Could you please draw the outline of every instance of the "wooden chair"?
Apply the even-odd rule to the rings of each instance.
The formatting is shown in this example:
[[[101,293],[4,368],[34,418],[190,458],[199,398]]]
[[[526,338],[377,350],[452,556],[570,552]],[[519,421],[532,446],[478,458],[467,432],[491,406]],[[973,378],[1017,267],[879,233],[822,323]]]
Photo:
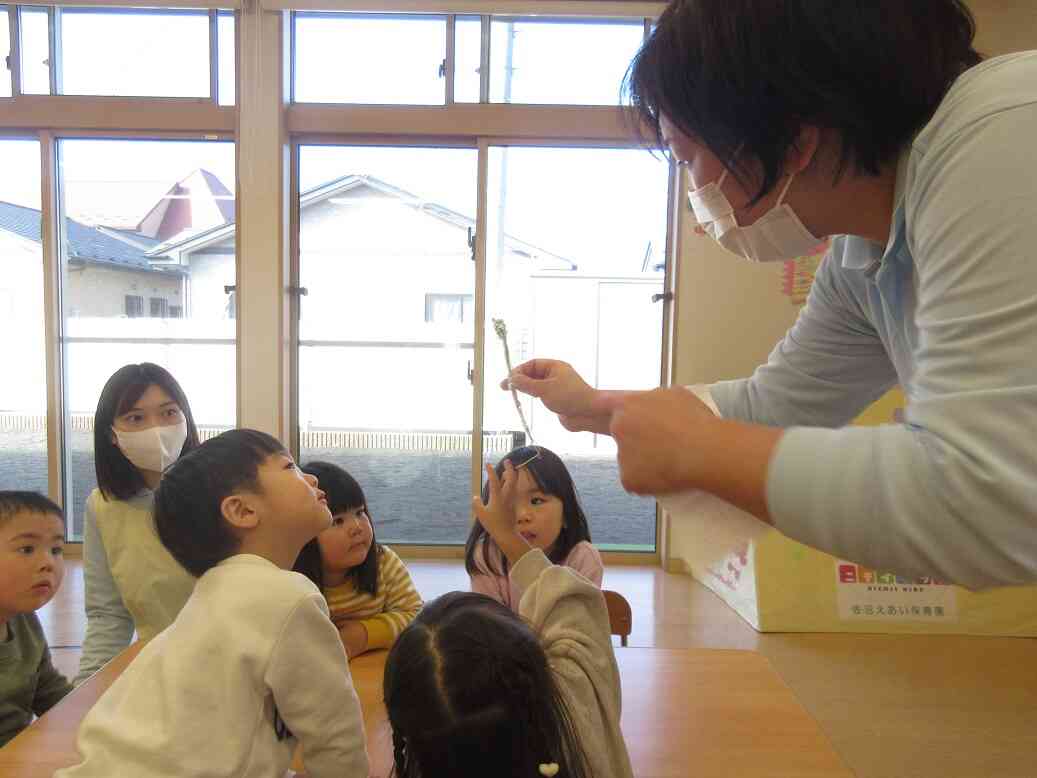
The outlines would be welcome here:
[[[605,600],[609,616],[611,634],[620,636],[622,646],[627,647],[628,638],[632,630],[632,611],[629,603],[619,592],[608,590],[602,590]]]

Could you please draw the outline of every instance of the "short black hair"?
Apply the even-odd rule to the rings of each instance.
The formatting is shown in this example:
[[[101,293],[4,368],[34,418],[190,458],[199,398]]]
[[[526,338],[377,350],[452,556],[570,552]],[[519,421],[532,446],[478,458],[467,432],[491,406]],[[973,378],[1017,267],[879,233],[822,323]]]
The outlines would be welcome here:
[[[222,514],[221,505],[225,498],[243,490],[259,493],[258,470],[270,455],[288,453],[279,440],[263,432],[247,429],[238,429],[225,432],[186,454],[167,469],[154,494],[154,521],[159,538],[175,559],[191,574],[198,577],[217,564],[237,552],[241,541]]]
[[[763,175],[754,203],[773,189],[804,124],[835,131],[842,149],[836,177],[850,165],[861,174],[877,175],[930,119],[956,77],[983,59],[972,46],[976,22],[962,0],[785,0],[779,3],[754,0],[673,0],[632,62],[624,81],[624,93],[640,119],[655,133],[652,143],[662,143],[659,121],[662,115],[695,141],[702,143],[743,183],[752,163],[759,163]]]
[[[187,437],[180,453],[185,454],[199,445],[197,429],[186,395],[177,381],[165,368],[153,363],[126,364],[111,376],[102,390],[94,416],[94,461],[98,488],[106,499],[129,499],[146,487],[143,477],[112,440],[111,431],[115,418],[129,411],[150,386],[156,385],[163,389],[178,405],[183,413],[187,424]]]
[[[517,448],[505,455],[494,468],[499,479],[504,471],[504,463],[509,460],[513,466],[521,466],[527,469],[540,490],[545,494],[559,498],[562,502],[563,524],[558,537],[548,556],[553,564],[563,564],[573,547],[582,542],[591,542],[590,527],[571,476],[561,457],[543,446],[532,445]],[[483,572],[474,555],[481,550],[482,566],[494,574],[508,576],[509,564],[504,554],[499,554],[502,568],[498,569],[495,561],[496,555],[489,552],[497,546],[479,521],[474,521],[465,548],[465,567],[470,576]],[[483,504],[489,504],[489,482],[485,481],[482,491]]]
[[[329,510],[333,516],[363,507],[367,512],[368,506],[364,492],[354,477],[341,467],[330,462],[314,461],[304,465],[299,469],[318,478],[318,488],[325,492]],[[382,550],[376,539],[373,519],[368,510],[368,517],[372,530],[372,542],[368,552],[362,563],[349,570],[346,577],[353,579],[357,590],[375,596],[378,590],[378,562]],[[293,569],[307,576],[320,590],[324,588],[322,560],[318,541],[315,536],[302,548]]]
[[[64,515],[62,509],[47,497],[37,492],[18,490],[5,490],[0,492],[0,524],[7,522],[17,513],[24,512],[56,516],[64,522]]]
[[[587,756],[571,711],[547,659],[538,635],[525,621],[506,606],[480,593],[450,592],[426,604],[412,622],[401,633],[387,656],[383,678],[384,701],[392,732],[395,774],[399,778],[449,777],[480,778],[485,775],[520,778],[539,775],[538,766],[546,761],[559,764],[559,778],[590,778]]]

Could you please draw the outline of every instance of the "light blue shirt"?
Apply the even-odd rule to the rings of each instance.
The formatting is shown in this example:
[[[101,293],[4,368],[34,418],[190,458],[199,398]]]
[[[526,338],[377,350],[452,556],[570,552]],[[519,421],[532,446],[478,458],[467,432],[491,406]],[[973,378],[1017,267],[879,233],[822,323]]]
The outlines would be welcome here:
[[[788,428],[770,463],[766,501],[777,528],[790,537],[843,558],[909,575],[931,575],[972,588],[1037,582],[1037,51],[998,57],[975,66],[956,81],[934,115],[902,155],[897,172],[894,220],[886,247],[854,236],[835,237],[798,321],[750,379],[713,384],[711,394],[723,416]],[[906,393],[905,424],[874,427],[842,427],[897,382]]]

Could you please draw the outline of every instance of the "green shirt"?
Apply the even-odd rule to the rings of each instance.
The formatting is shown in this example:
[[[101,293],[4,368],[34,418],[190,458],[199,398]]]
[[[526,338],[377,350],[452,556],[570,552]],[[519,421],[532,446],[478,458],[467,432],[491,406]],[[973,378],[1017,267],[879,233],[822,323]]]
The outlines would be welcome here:
[[[42,627],[35,613],[15,615],[7,622],[8,634],[7,640],[0,642],[0,746],[5,745],[32,721],[33,715],[42,715],[73,689],[65,677],[54,668]]]

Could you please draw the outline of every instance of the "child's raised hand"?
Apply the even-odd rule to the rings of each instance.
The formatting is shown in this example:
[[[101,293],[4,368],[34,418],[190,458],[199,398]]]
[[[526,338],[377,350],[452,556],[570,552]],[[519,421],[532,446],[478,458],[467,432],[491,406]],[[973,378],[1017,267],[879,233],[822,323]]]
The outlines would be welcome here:
[[[508,559],[509,563],[515,564],[530,547],[529,543],[516,531],[516,503],[515,492],[518,475],[510,461],[505,459],[502,478],[498,478],[493,465],[486,465],[488,480],[489,503],[485,505],[480,497],[473,497],[473,509],[477,519]]]

